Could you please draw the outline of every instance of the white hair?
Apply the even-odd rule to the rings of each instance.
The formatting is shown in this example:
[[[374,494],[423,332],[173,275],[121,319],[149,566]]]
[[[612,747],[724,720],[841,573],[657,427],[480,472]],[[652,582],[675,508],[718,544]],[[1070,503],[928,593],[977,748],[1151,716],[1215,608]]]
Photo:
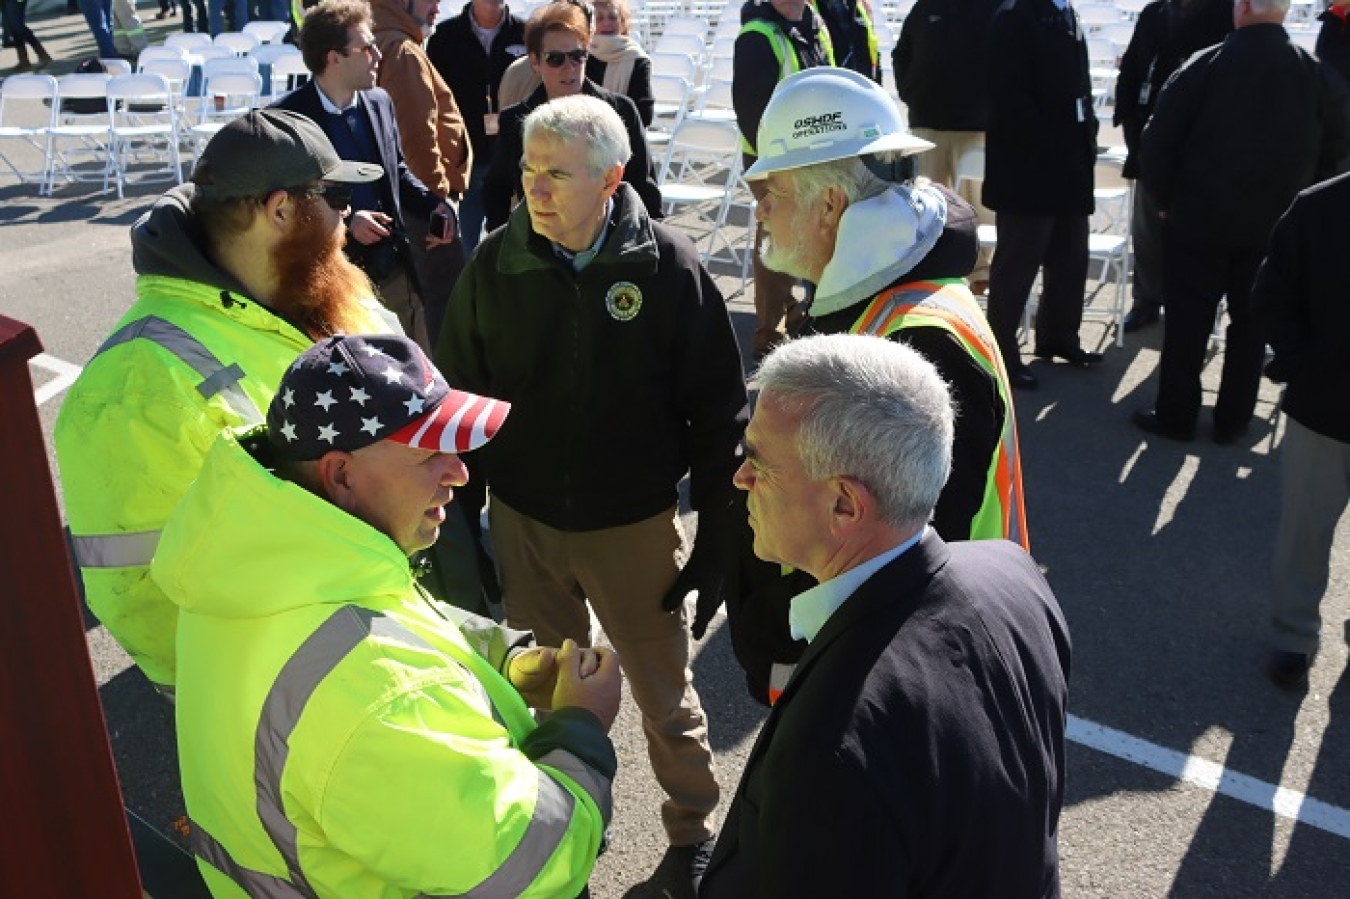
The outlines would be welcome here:
[[[616,111],[607,103],[597,98],[582,94],[552,100],[538,107],[525,118],[523,124],[523,140],[528,141],[536,134],[542,134],[557,143],[580,137],[586,146],[587,164],[594,174],[601,175],[615,167],[626,165],[631,157],[631,148],[626,127]]]
[[[800,205],[810,205],[827,189],[832,186],[840,188],[846,196],[849,205],[877,196],[894,186],[893,182],[883,179],[865,165],[862,157],[853,156],[828,161],[786,171],[791,178],[797,201]],[[889,162],[900,155],[896,150],[873,155],[882,162]]]
[[[818,481],[846,475],[862,483],[877,500],[879,517],[896,528],[918,528],[928,521],[950,473],[955,418],[948,387],[931,363],[905,345],[879,337],[859,335],[827,335],[789,341],[767,356],[752,382],[761,390],[760,401],[769,400],[785,410],[802,415],[795,446],[808,478]]]

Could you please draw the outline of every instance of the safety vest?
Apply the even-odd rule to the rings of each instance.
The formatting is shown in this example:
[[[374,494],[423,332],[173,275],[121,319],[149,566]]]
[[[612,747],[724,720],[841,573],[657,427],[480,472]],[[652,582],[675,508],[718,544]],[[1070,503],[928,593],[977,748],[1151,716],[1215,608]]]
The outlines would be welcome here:
[[[767,39],[779,64],[779,82],[801,69],[800,61],[789,40],[775,24],[763,19],[755,19],[743,25],[737,37],[749,33],[759,33]],[[830,35],[822,20],[818,20],[817,34],[829,65],[834,66],[834,54]],[[744,153],[751,155],[758,155],[748,139],[742,132],[741,139],[741,147]]]
[[[951,334],[980,366],[995,377],[1006,412],[1001,439],[988,469],[984,500],[971,523],[970,539],[1009,539],[1030,550],[1026,527],[1021,468],[1014,406],[1003,360],[983,314],[963,280],[953,279],[899,285],[883,292],[871,302],[850,330],[854,333],[886,337],[908,327],[939,327]]]

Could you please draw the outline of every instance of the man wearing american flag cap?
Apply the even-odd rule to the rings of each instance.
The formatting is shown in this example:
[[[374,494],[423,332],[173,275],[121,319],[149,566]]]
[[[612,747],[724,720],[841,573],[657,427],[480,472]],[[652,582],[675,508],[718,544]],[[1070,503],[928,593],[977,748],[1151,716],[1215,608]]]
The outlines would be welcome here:
[[[450,388],[415,343],[399,336],[332,337],[304,352],[286,371],[260,431],[221,437],[164,531],[151,573],[179,610],[178,739],[193,852],[214,895],[380,895],[398,890],[430,895],[576,896],[585,888],[610,817],[616,758],[608,733],[618,709],[621,675],[615,654],[566,641],[560,649],[534,647],[532,636],[440,603],[419,587],[407,557],[434,542],[453,491],[469,476],[458,455],[491,441],[508,415],[510,404]],[[531,709],[553,710],[544,724],[536,724]]]

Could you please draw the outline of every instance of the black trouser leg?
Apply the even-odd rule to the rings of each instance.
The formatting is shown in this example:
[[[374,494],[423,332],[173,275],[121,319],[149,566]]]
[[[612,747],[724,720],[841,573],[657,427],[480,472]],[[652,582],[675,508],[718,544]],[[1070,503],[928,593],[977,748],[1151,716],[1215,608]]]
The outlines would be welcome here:
[[[1228,253],[1218,248],[1190,243],[1179,237],[1169,228],[1165,228],[1163,241],[1166,317],[1157,397],[1155,408],[1158,418],[1169,426],[1181,429],[1194,428],[1202,399],[1201,378],[1209,338],[1214,325],[1218,304],[1228,286]]]
[[[1250,295],[1256,274],[1264,255],[1263,250],[1240,250],[1233,252],[1227,290],[1229,323],[1226,334],[1221,384],[1214,412],[1214,424],[1217,431],[1236,432],[1247,424],[1253,414],[1258,396],[1265,353],[1265,342],[1250,305]]]
[[[1050,218],[1025,216],[996,212],[997,242],[991,264],[988,296],[987,317],[1007,367],[1016,370],[1022,363],[1016,334],[1035,278],[1045,256],[1054,220]]]
[[[1068,215],[1053,218],[1043,261],[1043,288],[1036,316],[1036,345],[1038,349],[1067,352],[1079,349],[1079,330],[1082,319],[1088,264],[1088,217]]]

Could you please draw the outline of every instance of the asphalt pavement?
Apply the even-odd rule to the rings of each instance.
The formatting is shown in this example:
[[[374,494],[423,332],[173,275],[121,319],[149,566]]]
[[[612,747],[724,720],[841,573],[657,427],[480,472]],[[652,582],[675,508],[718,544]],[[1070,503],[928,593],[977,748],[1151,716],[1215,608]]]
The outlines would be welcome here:
[[[1347,675],[1346,619],[1350,617],[1350,517],[1343,521],[1336,541],[1322,648],[1306,694],[1281,693],[1263,678],[1271,553],[1277,518],[1277,447],[1283,428],[1274,386],[1264,384],[1254,429],[1234,447],[1214,446],[1204,417],[1197,442],[1182,446],[1146,436],[1129,425],[1129,413],[1152,403],[1162,328],[1157,325],[1116,345],[1106,324],[1084,324],[1084,345],[1107,353],[1095,371],[1033,361],[1042,388],[1016,395],[1032,548],[1064,608],[1074,637],[1068,784],[1059,838],[1065,897],[1350,897],[1350,679]],[[133,298],[128,228],[163,186],[135,187],[123,201],[82,187],[59,189],[52,199],[0,175],[0,313],[35,325],[47,352],[32,367],[47,444],[64,395],[62,384],[94,351]],[[169,834],[181,813],[170,707],[153,693],[105,631],[90,617],[87,635],[127,805]],[[660,792],[650,774],[639,720],[628,700],[613,733],[621,764],[616,790],[612,847],[598,864],[591,891],[596,898],[689,895],[667,852],[659,821]],[[766,712],[746,696],[720,620],[696,649],[694,677],[711,719],[711,737],[727,802]],[[81,18],[36,16],[30,22],[67,70],[93,49]],[[739,332],[748,337],[754,313],[744,293],[728,303]],[[1219,368],[1213,360],[1205,372],[1206,400],[1212,404]],[[153,23],[154,3],[139,4],[153,33],[177,25]],[[740,279],[721,271],[717,281],[730,295]],[[803,826],[848,826],[846,822],[803,822]]]

